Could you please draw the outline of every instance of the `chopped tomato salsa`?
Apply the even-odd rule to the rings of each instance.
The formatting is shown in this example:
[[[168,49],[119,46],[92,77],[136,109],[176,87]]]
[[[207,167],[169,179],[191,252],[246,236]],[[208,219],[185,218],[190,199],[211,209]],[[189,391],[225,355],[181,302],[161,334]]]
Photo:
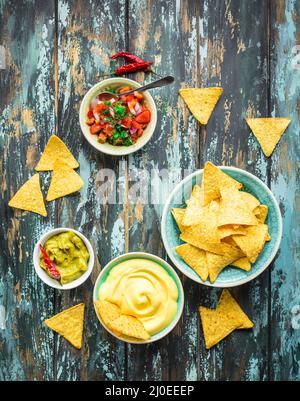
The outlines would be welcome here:
[[[143,93],[135,91],[134,93],[106,100],[101,100],[98,96],[91,102],[87,115],[86,124],[90,126],[90,133],[97,136],[100,143],[108,143],[112,145],[121,146],[129,146],[134,144],[143,133],[150,121],[151,117],[151,113],[144,100]],[[106,88],[103,92],[108,92],[121,94],[129,91],[133,88],[127,86],[116,89]]]

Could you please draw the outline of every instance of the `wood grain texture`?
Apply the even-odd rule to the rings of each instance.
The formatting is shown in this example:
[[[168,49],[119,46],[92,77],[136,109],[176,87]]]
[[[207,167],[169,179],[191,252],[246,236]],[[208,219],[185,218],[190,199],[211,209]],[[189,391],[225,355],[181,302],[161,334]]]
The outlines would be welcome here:
[[[300,39],[300,9],[298,0],[218,0],[214,1],[162,0],[142,0],[137,3],[130,0],[69,0],[33,1],[0,0],[0,40],[6,51],[6,70],[0,70],[0,186],[1,190],[0,231],[0,380],[269,380],[300,380],[299,329],[292,328],[293,307],[300,305],[299,270],[299,170],[300,68],[297,64]],[[93,309],[91,291],[100,269],[112,258],[127,251],[147,251],[167,259],[160,236],[160,223],[163,205],[172,188],[187,174],[203,166],[207,159],[216,164],[233,165],[251,171],[269,185],[280,203],[284,221],[282,248],[272,266],[253,282],[234,289],[233,294],[255,323],[253,331],[237,331],[208,352],[205,348],[197,310],[199,305],[215,306],[221,291],[200,286],[181,274],[186,300],[182,319],[172,333],[158,343],[136,347],[118,342],[100,326]],[[158,108],[158,124],[152,140],[141,150],[131,156],[119,159],[99,154],[84,139],[80,132],[78,112],[83,94],[109,71],[109,54],[125,49],[155,61],[155,71],[161,75],[173,74],[177,80],[172,86],[151,91]],[[46,229],[60,226],[75,227],[89,237],[97,255],[95,269],[90,279],[79,289],[62,293],[46,287],[35,275],[31,261],[34,244]],[[47,204],[48,218],[7,208],[7,201],[31,175],[48,138],[54,132],[63,139],[80,163],[80,174],[86,184],[80,193]],[[86,303],[84,347],[79,351],[44,326],[43,319],[79,302]],[[291,116],[293,121],[270,159],[266,159],[259,145],[245,124],[244,117]],[[224,92],[207,126],[201,129],[178,95],[179,87],[223,86]],[[117,203],[108,204],[103,182],[116,189]],[[129,77],[142,82],[151,80],[154,76],[139,73]],[[42,172],[43,187],[47,190],[50,175]],[[115,171],[115,179],[106,174]]]

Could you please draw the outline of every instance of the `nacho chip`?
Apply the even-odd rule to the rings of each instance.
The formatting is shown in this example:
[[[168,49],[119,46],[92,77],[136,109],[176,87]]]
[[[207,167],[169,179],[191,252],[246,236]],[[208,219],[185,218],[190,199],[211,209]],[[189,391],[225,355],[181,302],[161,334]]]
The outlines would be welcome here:
[[[82,344],[83,331],[84,317],[84,309],[85,307],[83,303],[81,303],[65,310],[50,318],[45,320],[45,324],[54,331],[61,335],[75,347],[81,350]]]
[[[249,208],[247,204],[243,201],[241,196],[241,192],[233,188],[229,189],[227,188],[221,188],[221,198],[218,223],[219,226],[228,225],[235,225],[233,224],[242,225],[256,225],[258,224],[257,220],[255,216]]]
[[[58,159],[62,160],[72,168],[75,169],[79,167],[79,164],[73,156],[67,147],[62,140],[55,135],[52,135],[49,140],[46,146],[39,162],[35,169],[38,171],[44,171],[53,170],[55,161]]]
[[[204,202],[203,192],[203,188],[202,188],[197,185],[196,184],[193,188],[191,196],[186,202],[187,205],[184,216],[182,220],[182,225],[187,226],[193,225],[198,223],[202,218]]]
[[[182,208],[173,208],[172,210],[172,214],[177,224],[180,231],[181,233],[187,227],[183,225],[182,222],[185,212],[186,209]]]
[[[243,191],[239,191],[241,199],[245,202],[251,211],[255,211],[253,210],[260,205],[260,204],[259,200],[249,193]]]
[[[211,283],[215,282],[218,276],[225,267],[231,264],[231,263],[244,256],[243,252],[238,248],[225,243],[223,243],[223,251],[225,252],[222,256],[211,252],[206,252],[206,256],[207,264],[209,275],[209,279]]]
[[[268,231],[268,226],[264,224],[260,224],[255,226],[250,226],[246,228],[246,235],[242,236],[238,235],[232,237],[237,245],[244,253],[247,257],[251,263],[254,263],[262,250],[263,249]]]
[[[247,118],[246,121],[253,133],[257,139],[265,155],[268,157],[271,155],[284,132],[290,123],[291,119],[289,118]]]
[[[223,89],[219,87],[211,88],[192,88],[180,89],[179,93],[196,119],[203,125],[206,125],[223,91]]]
[[[250,271],[251,269],[251,264],[247,257],[243,257],[231,263],[232,266],[237,267],[241,269],[246,271]]]
[[[227,289],[224,289],[219,300],[216,310],[221,314],[229,319],[234,322],[242,321],[241,325],[236,328],[240,329],[248,329],[253,327],[254,325],[253,323],[244,312],[234,298]]]
[[[226,226],[218,227],[218,232],[221,239],[223,239],[232,235],[245,235],[246,233],[245,228],[240,226],[239,225],[236,229],[233,225],[228,225]]]
[[[267,238],[265,238],[267,242],[271,240],[271,237],[269,233],[267,231],[266,237]]]
[[[81,178],[69,165],[62,161],[63,160],[57,159],[53,167],[53,172],[51,181],[47,195],[46,200],[49,201],[71,194],[80,190],[84,184],[83,180]]]
[[[203,180],[204,202],[205,205],[209,204],[213,200],[217,199],[221,197],[220,190],[222,188],[233,188],[240,189],[242,188],[242,184],[235,180],[225,173],[220,169],[209,162],[206,162],[203,173]]]
[[[259,222],[259,223],[264,224],[268,214],[268,206],[262,204],[260,205],[254,209],[254,213]]]
[[[195,247],[189,244],[184,244],[176,247],[175,249],[178,255],[197,273],[200,277],[202,281],[206,281],[208,277],[208,271],[206,259],[206,255],[205,251]]]
[[[114,320],[121,316],[121,312],[119,306],[107,301],[101,301],[99,300],[95,302],[95,304],[97,311],[104,323],[104,324],[108,326],[108,328],[111,328],[110,323]]]
[[[127,336],[136,338],[138,339],[147,340],[151,338],[149,333],[145,330],[144,326],[140,320],[135,317],[128,315],[121,315],[110,323],[110,326],[112,330]]]
[[[43,216],[47,216],[47,211],[46,211],[42,192],[41,191],[39,175],[38,173],[33,175],[30,179],[26,181],[23,185],[11,199],[8,204],[11,207],[19,209],[33,212],[39,214]]]

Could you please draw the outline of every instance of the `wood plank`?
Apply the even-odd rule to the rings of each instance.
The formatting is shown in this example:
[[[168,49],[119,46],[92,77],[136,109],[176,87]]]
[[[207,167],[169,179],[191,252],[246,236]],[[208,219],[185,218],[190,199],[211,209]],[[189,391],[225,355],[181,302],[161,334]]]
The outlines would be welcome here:
[[[92,303],[92,295],[93,285],[101,268],[110,260],[125,251],[125,228],[123,204],[110,205],[104,204],[101,189],[104,179],[99,172],[103,168],[112,169],[118,178],[121,192],[123,192],[126,181],[124,173],[119,166],[118,160],[101,154],[91,147],[84,138],[81,132],[78,120],[78,113],[81,100],[88,89],[102,79],[102,75],[109,71],[109,56],[115,49],[124,48],[125,38],[125,1],[71,1],[59,0],[58,5],[58,117],[58,134],[67,144],[80,163],[80,174],[86,184],[79,194],[64,199],[58,202],[58,226],[74,227],[85,234],[91,241],[97,256],[97,262],[91,277],[83,286],[74,291],[56,295],[56,309],[61,310],[78,302],[84,302],[87,308],[85,323],[85,343],[81,352],[73,349],[60,338],[56,338],[56,352],[55,367],[57,380],[122,380],[124,376],[124,344],[114,339],[102,327],[96,317]]]
[[[271,117],[288,116],[293,120],[270,158],[271,176],[270,184],[273,192],[280,205],[283,218],[283,235],[280,250],[271,271],[272,290],[271,294],[270,349],[271,353],[270,374],[270,380],[299,380],[300,374],[300,359],[299,336],[299,311],[297,315],[297,308],[300,304],[300,274],[299,251],[300,235],[299,231],[300,191],[299,157],[300,153],[299,140],[300,122],[300,92],[299,88],[300,78],[300,6],[299,2],[291,0],[283,1],[271,2],[271,24],[272,28],[271,45],[271,74],[270,107]]]
[[[198,149],[198,135],[197,124],[187,111],[178,95],[178,89],[183,85],[197,85],[197,16],[196,2],[140,1],[137,9],[135,2],[129,1],[129,50],[146,59],[155,59],[155,72],[161,75],[174,75],[177,83],[165,88],[151,91],[158,108],[158,123],[152,140],[140,151],[129,157],[129,188],[134,182],[136,172],[148,177],[141,191],[140,200],[136,205],[129,196],[129,249],[133,251],[140,250],[166,257],[160,234],[160,225],[163,206],[171,190],[183,177],[184,172],[190,172],[199,166]],[[128,380],[197,379],[197,317],[194,307],[201,288],[181,275],[186,295],[186,302],[184,316],[174,331],[161,341],[142,347],[128,346]],[[157,177],[160,171],[164,175],[164,168],[168,175],[165,179]],[[142,81],[144,77],[142,73],[138,76],[132,76]],[[155,76],[148,76],[147,81],[154,80]]]
[[[35,273],[32,262],[33,247],[43,232],[54,226],[53,207],[47,204],[48,217],[44,218],[35,214],[13,210],[7,206],[8,201],[23,183],[34,174],[34,168],[49,136],[55,130],[53,49],[54,39],[54,2],[30,1],[13,2],[0,0],[0,29],[1,45],[5,46],[6,69],[0,71],[0,185],[1,189],[0,228],[1,251],[0,258],[0,305],[1,310],[0,335],[0,380],[53,380],[52,362],[53,358],[53,334],[42,324],[45,318],[54,313],[54,292],[41,281]],[[42,181],[45,186],[48,178],[47,174],[42,174]]]

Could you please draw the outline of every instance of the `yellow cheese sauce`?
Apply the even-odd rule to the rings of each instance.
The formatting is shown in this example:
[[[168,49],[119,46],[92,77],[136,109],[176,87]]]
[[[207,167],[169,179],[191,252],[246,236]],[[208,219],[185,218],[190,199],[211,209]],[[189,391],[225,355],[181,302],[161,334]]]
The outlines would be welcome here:
[[[177,311],[178,290],[176,284],[170,275],[158,264],[150,260],[144,259],[130,259],[119,264],[112,268],[106,280],[99,290],[99,300],[112,302],[121,308],[121,313],[131,315],[136,317],[143,323],[145,328],[150,335],[156,334],[171,323]]]

